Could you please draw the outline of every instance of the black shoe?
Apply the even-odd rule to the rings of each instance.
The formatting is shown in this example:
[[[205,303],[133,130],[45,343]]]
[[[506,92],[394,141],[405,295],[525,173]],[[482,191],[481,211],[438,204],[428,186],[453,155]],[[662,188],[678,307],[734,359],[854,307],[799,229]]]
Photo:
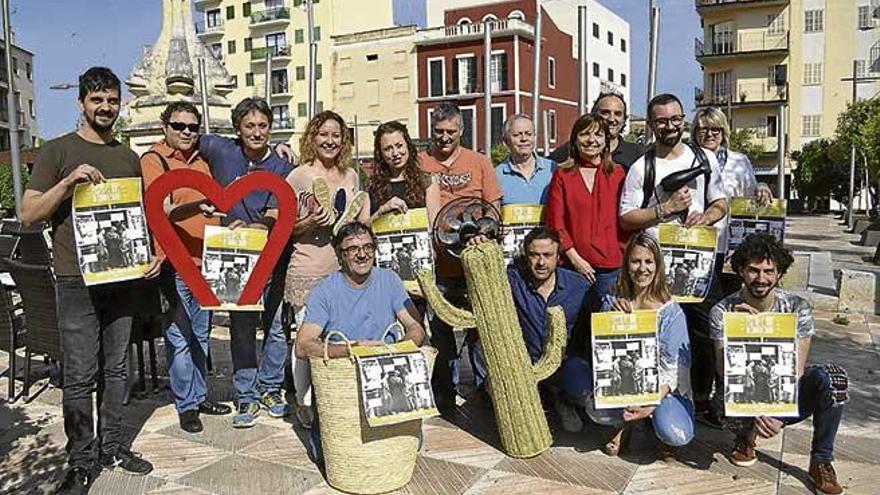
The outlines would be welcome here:
[[[77,466],[68,470],[64,479],[55,492],[56,495],[83,495],[87,494],[95,476],[90,470],[84,467]]]
[[[132,452],[128,450],[120,450],[112,455],[102,453],[99,459],[100,466],[105,469],[112,469],[118,466],[129,473],[137,475],[145,475],[149,473],[153,470],[152,464],[140,457],[140,454]]]
[[[199,412],[195,410],[181,412],[179,416],[179,421],[181,429],[192,434],[203,431],[203,425],[199,418]]]
[[[198,410],[199,414],[212,415],[226,415],[232,413],[232,408],[227,405],[218,403],[214,403],[206,400],[199,405]]]
[[[705,425],[715,429],[723,429],[723,424],[719,415],[715,412],[714,408],[710,408],[695,414],[695,419],[699,422]]]

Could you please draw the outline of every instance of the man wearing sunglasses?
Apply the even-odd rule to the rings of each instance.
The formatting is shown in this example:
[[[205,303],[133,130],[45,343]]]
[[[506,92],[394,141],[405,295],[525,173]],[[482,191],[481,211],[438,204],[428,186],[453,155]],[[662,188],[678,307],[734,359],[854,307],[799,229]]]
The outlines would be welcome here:
[[[172,307],[165,322],[164,338],[168,356],[167,365],[171,388],[179,418],[180,428],[188,433],[198,433],[204,429],[198,414],[220,415],[232,412],[229,406],[207,401],[206,368],[212,314],[201,307],[186,284],[173,270],[169,263],[164,263],[161,281],[165,293]],[[191,102],[180,101],[169,104],[159,117],[163,125],[164,138],[152,146],[141,158],[141,167],[146,188],[165,173],[180,169],[193,170],[210,176],[209,166],[197,149],[201,120],[201,115]],[[219,225],[219,214],[201,193],[193,189],[185,188],[173,191],[165,201],[165,211],[194,263],[200,267],[205,225]],[[164,259],[164,254],[157,242],[155,248],[157,255]]]

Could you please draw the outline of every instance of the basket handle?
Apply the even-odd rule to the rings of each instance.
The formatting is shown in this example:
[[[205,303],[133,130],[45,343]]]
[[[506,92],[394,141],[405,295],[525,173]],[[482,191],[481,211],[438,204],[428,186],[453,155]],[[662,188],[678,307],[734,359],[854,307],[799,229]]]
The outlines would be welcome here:
[[[324,345],[324,354],[323,358],[325,365],[329,358],[329,350],[330,338],[335,335],[341,337],[342,341],[346,344],[350,356],[352,356],[351,341],[340,331],[334,331],[329,332],[325,338]]]
[[[402,325],[399,321],[395,321],[388,326],[383,333],[380,339],[383,342],[385,342],[386,337],[394,331],[396,331],[395,340],[398,343],[404,335],[404,330]]]

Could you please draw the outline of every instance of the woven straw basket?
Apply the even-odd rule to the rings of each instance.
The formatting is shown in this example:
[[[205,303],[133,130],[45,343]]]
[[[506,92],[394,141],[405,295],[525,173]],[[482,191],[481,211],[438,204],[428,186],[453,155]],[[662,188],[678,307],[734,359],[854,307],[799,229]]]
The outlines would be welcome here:
[[[361,403],[356,366],[353,358],[328,359],[328,346],[331,336],[338,335],[351,350],[351,344],[341,332],[330,332],[325,342],[324,358],[310,358],[313,389],[315,393],[328,483],[334,488],[345,492],[357,494],[375,494],[388,492],[401,488],[409,482],[414,471],[421,433],[421,419],[391,425],[372,427],[368,425]],[[421,351],[425,354],[431,370],[437,353],[436,349],[422,346]]]

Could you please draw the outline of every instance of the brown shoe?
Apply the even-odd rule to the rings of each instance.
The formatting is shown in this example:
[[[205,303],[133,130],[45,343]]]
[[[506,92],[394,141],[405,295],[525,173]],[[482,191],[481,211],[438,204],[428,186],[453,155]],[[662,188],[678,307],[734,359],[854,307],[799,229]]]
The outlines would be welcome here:
[[[756,449],[756,443],[754,439],[742,438],[737,438],[734,442],[734,448],[730,455],[730,459],[733,464],[740,467],[748,467],[753,465],[757,462]]]
[[[838,495],[844,492],[843,487],[838,483],[836,473],[831,463],[827,462],[811,461],[809,469],[809,478],[818,491],[825,494]]]
[[[605,445],[603,449],[604,453],[609,456],[614,457],[618,456],[627,446],[631,437],[632,431],[632,426],[628,423],[624,423],[622,426],[616,427],[610,440]]]

